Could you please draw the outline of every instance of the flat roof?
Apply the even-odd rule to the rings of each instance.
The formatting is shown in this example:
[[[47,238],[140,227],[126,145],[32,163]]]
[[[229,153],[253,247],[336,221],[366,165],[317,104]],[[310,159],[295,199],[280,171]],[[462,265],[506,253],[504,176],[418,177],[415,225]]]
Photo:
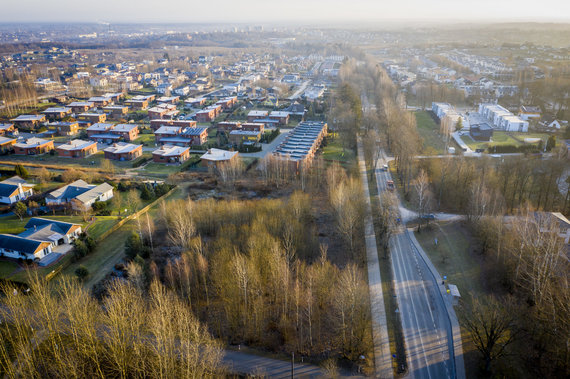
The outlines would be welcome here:
[[[118,142],[104,149],[103,151],[106,152],[118,154],[127,153],[131,152],[139,148],[142,148],[143,145],[138,145],[121,142]]]
[[[10,120],[11,121],[37,121],[41,120],[45,118],[45,115],[19,115],[19,116],[15,118]]]
[[[40,146],[48,143],[52,141],[34,137],[33,137],[21,142],[19,142],[14,145],[17,147],[24,148],[28,148]]]
[[[88,131],[106,131],[111,129],[112,127],[113,129],[113,124],[107,123],[96,123],[85,129]]]
[[[153,150],[153,155],[168,156],[178,156],[184,153],[189,150],[189,147],[181,147],[169,145],[163,145],[162,147],[154,151]]]

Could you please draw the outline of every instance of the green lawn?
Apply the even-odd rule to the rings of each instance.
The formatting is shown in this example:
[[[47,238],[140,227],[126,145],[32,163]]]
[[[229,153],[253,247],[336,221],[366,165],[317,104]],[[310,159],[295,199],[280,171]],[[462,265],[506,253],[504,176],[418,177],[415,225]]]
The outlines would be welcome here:
[[[423,141],[422,154],[430,155],[443,154],[445,149],[445,143],[442,136],[439,131],[440,127],[435,122],[427,111],[416,111],[414,113],[416,118],[417,130]]]
[[[5,278],[9,276],[19,267],[17,263],[10,261],[0,261],[0,278]]]
[[[96,216],[95,215],[96,219],[93,224],[89,226],[88,231],[89,235],[96,239],[98,239],[102,234],[108,230],[113,226],[119,221],[117,216]]]
[[[3,161],[8,161],[16,163],[30,163],[62,166],[62,168],[79,168],[83,167],[99,169],[104,161],[111,162],[116,172],[121,172],[125,169],[131,167],[132,162],[128,161],[105,160],[103,151],[98,151],[97,153],[85,158],[62,158],[57,155],[46,154],[37,156],[28,156],[12,155],[4,156],[0,159]]]
[[[202,154],[191,154],[189,159],[180,165],[172,165],[160,163],[151,162],[137,170],[142,174],[161,178],[165,178],[169,175],[175,173],[186,170],[189,166],[196,162]]]
[[[142,144],[145,146],[155,147],[155,138],[154,134],[140,134],[139,136],[133,143],[138,144]]]
[[[510,136],[506,132],[498,131],[494,131],[490,142],[486,142],[474,141],[470,136],[466,135],[461,136],[461,138],[472,150],[479,149],[485,149],[490,146],[501,145],[510,145],[519,146],[522,144]],[[529,137],[528,135],[525,137]]]
[[[349,162],[355,160],[355,154],[353,150],[346,148],[344,150],[342,144],[339,138],[327,138],[327,144],[322,149],[322,156],[324,159],[337,161],[342,162]]]

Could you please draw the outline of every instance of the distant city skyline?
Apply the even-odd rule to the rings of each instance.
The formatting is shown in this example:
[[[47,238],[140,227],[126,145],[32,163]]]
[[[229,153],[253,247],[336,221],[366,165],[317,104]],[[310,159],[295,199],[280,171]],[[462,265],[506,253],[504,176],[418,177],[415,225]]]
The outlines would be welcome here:
[[[216,1],[182,0],[163,0],[158,2],[149,0],[102,0],[80,3],[68,0],[28,0],[12,1],[8,0],[1,6],[0,22],[56,22],[165,23],[169,22],[184,23],[222,22],[235,23],[249,22],[257,24],[265,24],[273,22],[288,23],[304,23],[315,22],[321,24],[327,22],[344,23],[384,21],[393,22],[415,21],[430,22],[442,21],[447,23],[468,22],[529,21],[546,22],[570,22],[570,0],[544,0],[538,3],[527,0],[430,0],[410,0],[397,2],[382,0],[290,0],[281,2],[262,0],[220,0]]]

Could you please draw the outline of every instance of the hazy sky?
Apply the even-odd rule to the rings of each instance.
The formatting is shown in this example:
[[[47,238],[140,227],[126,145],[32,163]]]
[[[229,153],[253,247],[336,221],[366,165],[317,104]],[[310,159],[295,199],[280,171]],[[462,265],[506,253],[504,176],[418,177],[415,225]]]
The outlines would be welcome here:
[[[279,1],[271,0],[93,0],[0,0],[0,22],[89,22],[106,21],[115,23],[126,22],[186,22],[190,23],[211,22],[254,22],[258,24],[277,22],[342,21],[346,22],[384,20],[408,20],[485,21],[559,21],[570,22],[570,0],[543,0],[539,1],[523,0],[283,0]]]

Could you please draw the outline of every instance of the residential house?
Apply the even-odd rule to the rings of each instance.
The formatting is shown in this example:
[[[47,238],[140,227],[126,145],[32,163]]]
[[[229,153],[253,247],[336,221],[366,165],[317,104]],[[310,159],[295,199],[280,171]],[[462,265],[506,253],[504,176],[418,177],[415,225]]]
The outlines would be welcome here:
[[[163,103],[149,109],[148,112],[148,116],[150,120],[159,119],[174,119],[179,112],[176,108],[176,105]]]
[[[136,145],[128,143],[122,142],[117,142],[108,147],[103,150],[104,152],[105,158],[113,160],[126,161],[132,160],[142,156],[142,145]]]
[[[107,114],[108,119],[119,120],[124,119],[128,113],[129,109],[127,106],[118,105],[115,105],[111,106],[103,107],[103,111]]]
[[[103,183],[99,185],[91,185],[82,180],[77,180],[77,181],[53,191],[47,195],[45,199],[48,206],[66,205],[70,205],[73,210],[81,211],[90,208],[95,201],[107,201],[113,197],[113,187],[107,183]]]
[[[150,122],[150,126],[153,131],[157,130],[158,129],[163,126],[172,126],[187,127],[192,128],[197,126],[197,122],[193,120],[162,120],[158,119],[156,120],[151,120]]]
[[[74,241],[81,235],[82,231],[81,225],[37,217],[32,217],[25,226],[26,231],[22,232],[17,236],[33,240],[47,242],[53,247],[65,244],[70,244]]]
[[[289,113],[285,111],[272,111],[269,115],[269,119],[273,120],[278,121],[278,124],[283,126],[288,124],[289,120]]]
[[[59,136],[71,136],[77,134],[79,131],[79,126],[78,122],[57,122],[49,125],[50,127],[54,129]]]
[[[327,123],[316,121],[304,121],[292,130],[281,144],[277,148],[273,154],[277,157],[290,161],[292,166],[298,169],[303,165],[310,164],[316,152],[327,134]]]
[[[524,105],[520,107],[519,114],[520,118],[526,121],[528,121],[532,119],[536,120],[540,120],[542,112],[540,108],[541,107],[533,106],[524,106]]]
[[[90,102],[94,104],[94,106],[99,107],[104,107],[109,105],[113,103],[113,101],[110,97],[100,96],[95,96],[97,97],[92,97],[88,99],[88,102]]]
[[[182,132],[183,128],[178,126],[161,126],[160,128],[154,131],[155,138],[156,144],[160,144],[162,139],[165,138],[172,138],[176,137]]]
[[[0,123],[0,136],[8,134],[16,135],[17,133],[17,128],[16,130],[13,123]]]
[[[28,198],[33,195],[33,189],[34,185],[28,183],[23,179],[17,176],[13,177],[0,182],[0,203],[7,204],[13,204],[19,201],[24,200]]]
[[[88,122],[92,124],[100,123],[104,123],[107,119],[107,115],[104,113],[82,113],[76,116],[77,120],[84,121]]]
[[[290,117],[300,118],[301,120],[305,118],[304,117],[307,111],[302,104],[298,103],[299,102],[294,102],[288,107],[283,110],[289,113]]]
[[[223,164],[238,159],[238,151],[228,151],[214,148],[210,148],[206,153],[201,156],[201,160],[203,165],[209,167],[213,167],[217,168],[221,164]]]
[[[61,145],[56,148],[59,157],[84,158],[97,152],[97,143],[92,141],[86,141],[77,139]]]
[[[18,139],[5,137],[4,136],[0,136],[0,154],[5,154],[10,153],[14,151],[14,145],[16,144],[17,140]]]
[[[238,145],[245,143],[251,143],[249,144],[257,143],[260,139],[262,134],[260,131],[250,130],[243,130],[243,128],[240,130],[234,130],[229,133],[229,139],[231,143]]]
[[[260,122],[253,123],[247,122],[249,123],[243,123],[241,126],[241,130],[250,131],[257,131],[261,133],[262,134],[264,133],[265,125],[264,123],[258,123]]]
[[[216,125],[219,131],[229,132],[233,130],[237,130],[241,128],[242,123],[238,121],[234,122],[224,121],[225,122],[220,122]]]
[[[71,108],[73,113],[77,114],[86,112],[94,107],[94,102],[90,102],[86,101],[88,102],[73,102],[67,105],[67,107]]]
[[[180,101],[180,96],[169,96],[171,97],[162,96],[156,100],[158,104],[159,103],[176,104]]]
[[[226,97],[217,101],[215,104],[219,105],[224,109],[222,110],[227,110],[233,108],[237,103],[237,96],[229,96],[231,97]]]
[[[39,241],[13,235],[4,234],[0,234],[0,257],[7,257],[17,259],[21,258],[28,260],[39,260],[52,252],[52,247],[49,242]]]
[[[202,123],[209,122],[213,121],[216,117],[220,115],[222,111],[222,107],[223,106],[214,104],[196,113],[196,121]]]
[[[95,123],[87,128],[86,131],[89,138],[91,138],[96,135],[105,134],[111,130],[113,128],[114,124],[108,123]]]
[[[473,140],[478,141],[490,141],[493,134],[493,128],[486,123],[480,123],[476,124],[471,124],[470,127],[470,135]]]
[[[202,145],[207,142],[208,136],[207,128],[198,128],[182,128],[178,134],[174,136],[166,136],[163,134],[158,137],[154,137],[157,139],[157,143],[178,146]]]
[[[154,151],[153,152],[153,161],[159,163],[181,163],[187,160],[190,155],[190,151],[189,147],[183,147],[168,145],[163,145],[162,147]]]
[[[46,122],[46,116],[42,114],[43,115],[20,115],[15,118],[10,120],[16,127],[21,129],[30,130],[37,128],[40,124]]]
[[[248,113],[247,119],[248,123],[254,123],[256,120],[261,119],[267,118],[268,114],[268,111],[252,110]]]
[[[39,138],[33,137],[16,143],[14,147],[15,154],[20,155],[38,155],[46,153],[54,149],[54,144],[52,140],[47,140]]]
[[[42,113],[46,115],[46,117],[50,120],[61,120],[66,117],[72,114],[72,109],[67,107],[50,107],[43,111]]]
[[[184,85],[175,89],[174,90],[173,92],[177,95],[181,96],[185,96],[189,94],[190,92],[190,88],[188,85]]]
[[[105,93],[103,96],[107,98],[110,98],[113,102],[117,102],[124,98],[125,96],[125,94],[121,92],[116,92],[118,93]]]
[[[187,99],[184,101],[185,105],[188,105],[194,108],[199,108],[205,105],[205,104],[207,100],[206,98],[189,98],[191,99]]]

